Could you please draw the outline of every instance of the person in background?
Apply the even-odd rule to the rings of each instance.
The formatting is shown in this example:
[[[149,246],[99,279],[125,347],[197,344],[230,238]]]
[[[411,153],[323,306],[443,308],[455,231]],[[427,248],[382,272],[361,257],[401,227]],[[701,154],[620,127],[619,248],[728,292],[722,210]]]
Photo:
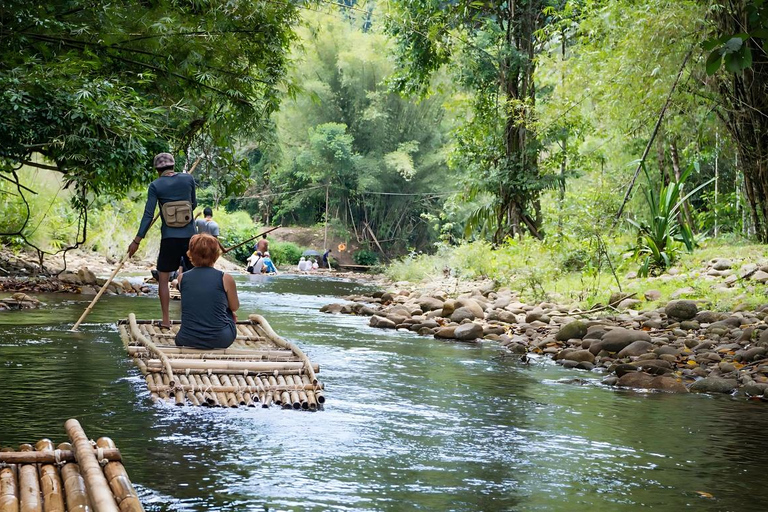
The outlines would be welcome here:
[[[170,299],[169,280],[170,274],[181,266],[185,270],[193,267],[187,254],[190,239],[195,233],[192,212],[197,205],[196,198],[195,180],[189,173],[175,173],[175,159],[170,153],[160,153],[155,156],[153,164],[160,176],[149,185],[144,212],[137,234],[129,246],[127,253],[130,258],[136,253],[142,240],[146,235],[153,219],[155,209],[159,202],[162,222],[161,233],[161,243],[157,261],[158,281],[158,294],[160,299],[162,316],[161,326],[170,327],[169,306]]]
[[[252,274],[258,274],[262,273],[264,264],[264,260],[260,251],[255,251],[249,258],[247,262],[247,271]]]
[[[314,257],[312,260],[311,266],[311,270],[316,270],[320,267],[319,266],[316,259]]]
[[[207,234],[199,234],[192,237],[189,243],[188,256],[195,267],[179,276],[179,288],[181,292],[181,326],[175,338],[176,345],[204,349],[217,349],[230,347],[236,337],[236,312],[240,306],[235,282],[232,276],[214,268],[213,265],[221,254],[220,246],[216,238]]]
[[[329,260],[329,256],[331,252],[331,250],[330,249],[326,249],[322,256],[322,261],[324,269],[325,268],[330,268]]]
[[[306,268],[305,257],[302,256],[298,264],[297,270],[300,272],[305,272],[306,270]]]
[[[274,264],[271,259],[269,252],[265,252],[264,254],[263,261],[264,267],[267,273],[277,273],[277,270]]]
[[[258,251],[262,253],[262,255],[268,252],[269,244],[267,240],[267,234],[263,234],[261,240],[259,240],[256,246],[255,251]]]
[[[209,206],[203,209],[203,219],[197,219],[195,222],[195,226],[198,234],[208,234],[217,238],[218,238],[220,234],[220,230],[218,224],[212,220],[212,210]]]

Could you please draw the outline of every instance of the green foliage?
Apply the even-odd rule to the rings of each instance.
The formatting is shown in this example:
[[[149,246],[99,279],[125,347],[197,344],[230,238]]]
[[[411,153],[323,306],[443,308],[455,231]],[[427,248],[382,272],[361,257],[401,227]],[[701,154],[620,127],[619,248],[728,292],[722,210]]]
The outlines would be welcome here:
[[[270,256],[275,265],[293,265],[298,263],[300,259],[304,249],[292,242],[285,242],[271,241],[269,248]]]
[[[220,230],[220,235],[219,239],[221,243],[225,248],[229,248],[254,237],[263,231],[263,227],[255,225],[250,216],[245,212],[241,211],[231,212],[227,212],[223,209],[213,210],[213,219],[219,224]],[[251,254],[257,240],[253,240],[229,252],[227,255],[243,264]]]
[[[387,80],[392,75],[391,42],[376,30],[363,31],[366,21],[329,15],[305,13],[306,26],[300,29],[301,43],[293,51],[297,63],[290,76],[303,87],[292,100],[286,101],[275,119],[278,137],[270,147],[259,147],[258,161],[252,163],[255,184],[251,191],[263,212],[269,207],[278,222],[311,225],[324,221],[326,189],[328,193],[328,220],[342,226],[347,233],[356,229],[361,237],[371,238],[365,222],[388,252],[404,251],[409,247],[427,248],[434,240],[432,226],[423,220],[422,213],[438,213],[445,195],[458,187],[453,174],[445,166],[445,134],[448,129],[442,104],[446,96],[440,93],[417,102],[387,90]]]
[[[680,209],[689,196],[706,186],[709,182],[699,186],[690,193],[683,196],[684,185],[690,175],[693,168],[689,168],[678,181],[672,181],[668,185],[660,184],[658,190],[654,188],[653,183],[647,171],[643,165],[648,184],[643,190],[648,212],[647,220],[639,221],[627,219],[630,224],[638,229],[638,241],[635,252],[643,257],[639,273],[642,276],[647,276],[652,272],[662,271],[670,267],[677,260],[681,246],[691,253],[698,243],[692,232],[692,226],[681,220]]]
[[[449,160],[451,167],[464,170],[464,199],[476,202],[476,207],[467,219],[467,234],[476,231],[482,236],[491,233],[496,244],[509,235],[521,235],[524,231],[540,237],[539,193],[548,183],[540,177],[538,165],[540,145],[536,132],[534,107],[536,95],[534,71],[537,49],[541,47],[540,31],[551,19],[543,14],[556,6],[549,0],[532,0],[519,3],[485,3],[481,2],[448,4],[429,2],[394,1],[387,3],[386,29],[395,38],[398,69],[392,80],[394,87],[403,92],[428,92],[431,78],[443,65],[467,91],[462,107],[467,111],[466,119],[454,132],[456,142]]]
[[[20,0],[8,0],[0,4],[0,92],[0,148],[0,173],[7,177],[21,162],[62,173],[66,184],[76,191],[72,198],[78,208],[85,209],[88,192],[119,195],[155,177],[150,158],[160,150],[171,150],[183,165],[188,153],[208,154],[217,174],[201,168],[201,178],[221,181],[229,192],[243,188],[237,178],[222,179],[221,171],[238,169],[232,149],[232,137],[246,134],[254,136],[263,130],[271,112],[276,111],[282,91],[292,89],[285,76],[285,60],[298,10],[293,3],[263,3],[256,9],[250,0],[179,2],[169,0],[112,2],[84,0],[33,3]],[[42,155],[47,163],[33,162],[35,153]]]
[[[373,251],[365,249],[361,249],[354,252],[353,255],[353,259],[357,265],[362,265],[372,266],[379,264],[379,258],[377,253]]]

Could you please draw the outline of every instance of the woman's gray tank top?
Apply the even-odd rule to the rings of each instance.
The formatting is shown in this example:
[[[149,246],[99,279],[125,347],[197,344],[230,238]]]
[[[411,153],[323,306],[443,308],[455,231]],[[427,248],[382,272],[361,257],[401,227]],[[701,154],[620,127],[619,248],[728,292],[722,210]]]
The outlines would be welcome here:
[[[182,309],[181,322],[181,327],[176,336],[176,345],[200,348],[225,348],[232,344],[236,335],[236,329],[232,314],[228,307],[228,302],[223,282],[223,272],[211,267],[196,267],[184,273],[180,285]]]

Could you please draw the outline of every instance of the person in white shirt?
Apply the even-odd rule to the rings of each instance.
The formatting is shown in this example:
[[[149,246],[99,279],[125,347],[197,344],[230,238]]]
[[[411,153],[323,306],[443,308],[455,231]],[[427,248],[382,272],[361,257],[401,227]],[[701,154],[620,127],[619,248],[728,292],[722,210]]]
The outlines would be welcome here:
[[[247,259],[247,271],[252,274],[261,274],[264,264],[264,260],[260,251],[256,251]]]

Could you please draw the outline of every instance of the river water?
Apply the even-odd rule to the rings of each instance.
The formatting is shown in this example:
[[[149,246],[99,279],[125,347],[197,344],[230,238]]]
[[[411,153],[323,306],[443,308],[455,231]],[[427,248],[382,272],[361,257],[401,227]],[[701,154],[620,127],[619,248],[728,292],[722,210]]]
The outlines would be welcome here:
[[[490,342],[472,346],[368,327],[368,318],[320,314],[317,309],[341,295],[365,291],[363,284],[304,276],[238,277],[242,318],[253,311],[264,315],[279,334],[298,344],[321,369],[318,377],[326,384],[326,406],[319,412],[256,408],[212,409],[153,404],[138,371],[125,356],[114,322],[132,311],[140,318],[158,318],[160,305],[156,297],[103,297],[78,333],[67,332],[89,302],[84,297],[41,295],[47,307],[33,311],[0,313],[0,444],[13,446],[47,437],[57,443],[67,439],[63,424],[70,417],[78,418],[91,437],[111,436],[123,454],[125,464],[147,510],[156,511],[348,511],[492,511],[496,510],[589,511],[660,510],[743,511],[768,509],[768,404],[727,397],[685,396],[612,390],[599,385],[599,375],[564,369],[541,359],[527,365]],[[171,316],[178,318],[178,303],[173,302]]]

